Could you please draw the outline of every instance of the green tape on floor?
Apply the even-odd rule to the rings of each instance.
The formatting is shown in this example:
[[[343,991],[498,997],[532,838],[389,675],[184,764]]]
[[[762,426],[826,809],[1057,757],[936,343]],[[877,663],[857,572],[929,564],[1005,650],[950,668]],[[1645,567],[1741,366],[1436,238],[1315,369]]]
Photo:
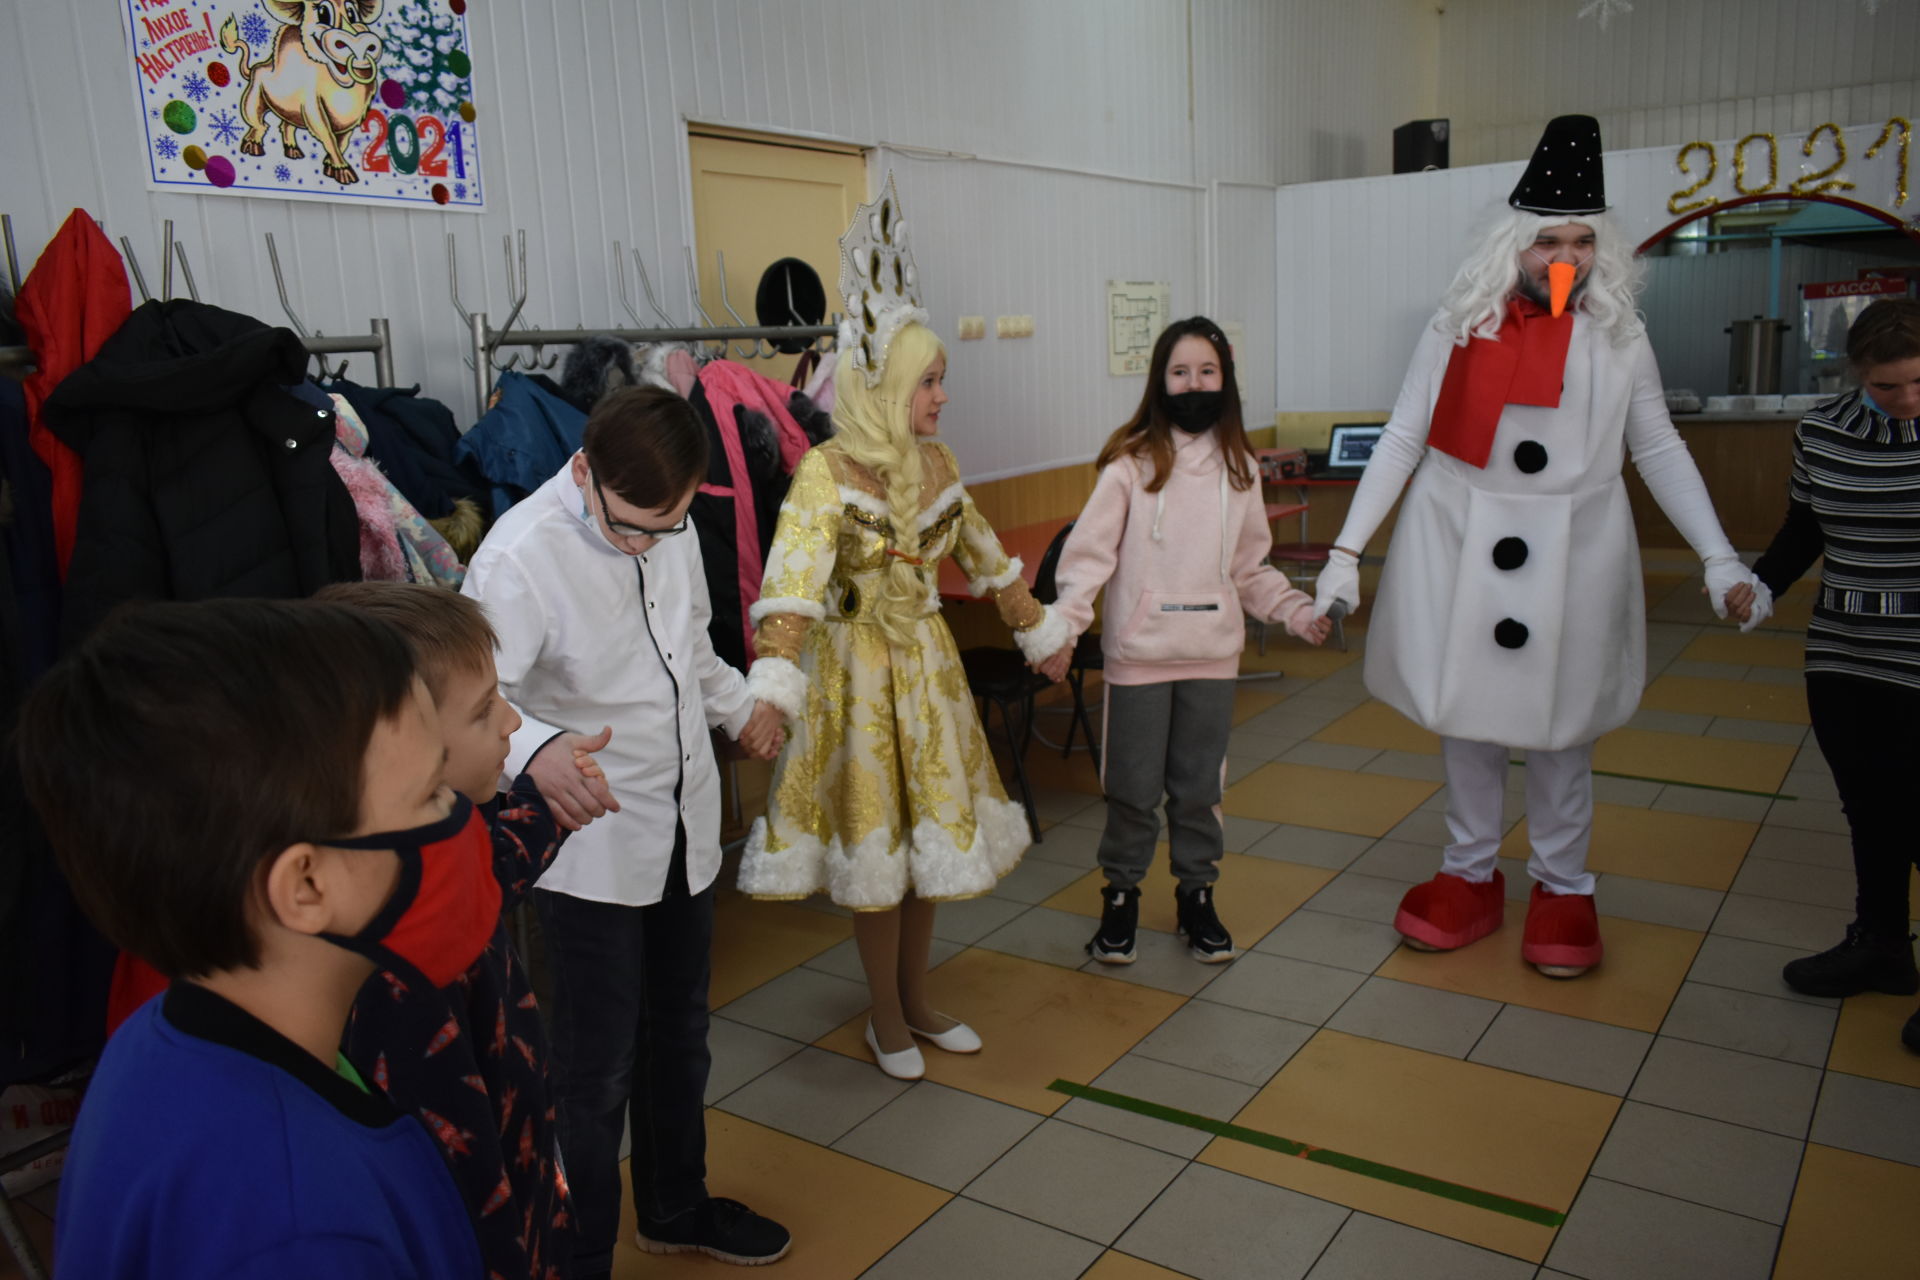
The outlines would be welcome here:
[[[1051,1091],[1205,1132],[1224,1138],[1292,1156],[1534,1223],[1557,1228],[1566,1220],[1564,1212],[1325,1148],[1315,1147],[1276,1135],[1086,1085],[1058,1079],[1048,1087]]]

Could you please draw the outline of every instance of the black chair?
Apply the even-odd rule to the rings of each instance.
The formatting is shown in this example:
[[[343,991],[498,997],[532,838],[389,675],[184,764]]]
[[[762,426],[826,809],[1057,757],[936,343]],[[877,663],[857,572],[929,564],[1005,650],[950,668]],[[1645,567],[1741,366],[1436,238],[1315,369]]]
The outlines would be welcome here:
[[[1034,696],[1051,683],[1030,669],[1022,653],[1015,649],[981,646],[963,650],[960,656],[972,695],[984,701],[983,727],[990,731],[992,709],[998,708],[1006,731],[1016,777],[1034,843],[1042,840],[1034,799],[1024,766],[1024,756],[1033,735]],[[1017,706],[1021,712],[1021,727],[1016,735],[1013,710]]]
[[[1088,671],[1102,671],[1104,663],[1100,632],[1092,629],[1077,638],[1066,677],[1074,696],[1074,706],[1067,736],[1061,750],[1063,759],[1071,754],[1076,731],[1083,733],[1097,775],[1100,770],[1100,745],[1091,728],[1084,691],[1085,679]],[[1051,606],[1057,598],[1057,569],[1064,545],[1077,521],[1071,521],[1054,536],[1044,554],[1036,576],[1034,596],[1043,603]]]

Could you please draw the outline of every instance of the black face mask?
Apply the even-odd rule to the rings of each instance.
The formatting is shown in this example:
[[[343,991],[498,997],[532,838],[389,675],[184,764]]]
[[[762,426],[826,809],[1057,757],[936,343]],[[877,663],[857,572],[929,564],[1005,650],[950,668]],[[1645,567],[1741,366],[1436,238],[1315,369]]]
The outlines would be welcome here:
[[[1190,391],[1164,396],[1163,403],[1167,416],[1174,426],[1191,434],[1199,434],[1212,428],[1222,416],[1225,400],[1224,391]]]

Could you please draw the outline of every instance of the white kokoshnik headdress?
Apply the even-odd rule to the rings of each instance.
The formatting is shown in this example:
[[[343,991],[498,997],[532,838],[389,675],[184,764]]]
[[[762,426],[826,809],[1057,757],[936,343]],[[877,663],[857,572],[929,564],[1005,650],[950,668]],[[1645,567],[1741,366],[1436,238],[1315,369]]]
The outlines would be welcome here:
[[[838,285],[847,309],[839,333],[840,358],[862,372],[868,388],[879,384],[892,337],[904,325],[913,321],[931,327],[930,317],[920,304],[917,277],[893,176],[889,171],[877,200],[857,206],[851,225],[840,239],[842,261]]]

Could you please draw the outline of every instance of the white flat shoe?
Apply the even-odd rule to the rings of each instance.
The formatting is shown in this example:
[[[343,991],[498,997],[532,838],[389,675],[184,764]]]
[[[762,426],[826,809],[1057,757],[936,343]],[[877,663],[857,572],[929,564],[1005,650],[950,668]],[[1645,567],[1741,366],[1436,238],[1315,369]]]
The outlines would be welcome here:
[[[927,1041],[937,1048],[953,1054],[971,1054],[979,1052],[983,1046],[982,1038],[966,1024],[956,1021],[954,1026],[941,1033],[928,1032],[909,1026],[910,1033]]]
[[[907,1049],[893,1053],[883,1052],[879,1046],[870,1021],[865,1029],[865,1039],[878,1065],[883,1072],[893,1078],[910,1081],[922,1079],[925,1073],[924,1059],[918,1047],[910,1045]]]

